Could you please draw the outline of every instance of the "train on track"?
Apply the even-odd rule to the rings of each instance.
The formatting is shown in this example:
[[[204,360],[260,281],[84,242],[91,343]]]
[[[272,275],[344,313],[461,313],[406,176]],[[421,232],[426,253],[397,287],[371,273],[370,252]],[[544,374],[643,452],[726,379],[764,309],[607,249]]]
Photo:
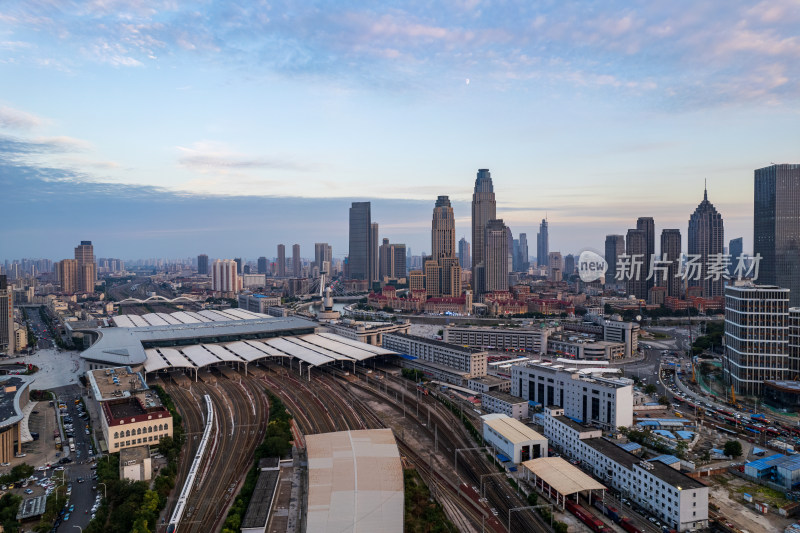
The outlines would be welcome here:
[[[566,509],[574,515],[591,530],[597,533],[606,531],[606,528],[602,521],[592,515],[584,508],[580,505],[570,500],[567,500],[565,505]]]
[[[634,525],[630,518],[621,516],[618,510],[611,506],[606,505],[600,497],[593,493],[591,496],[592,505],[618,525],[628,533],[641,533],[643,532]]]

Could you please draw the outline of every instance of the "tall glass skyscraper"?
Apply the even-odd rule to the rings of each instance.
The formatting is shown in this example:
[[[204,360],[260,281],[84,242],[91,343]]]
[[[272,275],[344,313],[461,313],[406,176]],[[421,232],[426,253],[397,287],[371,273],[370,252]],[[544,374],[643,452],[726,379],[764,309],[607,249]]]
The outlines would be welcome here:
[[[484,279],[485,243],[485,229],[488,222],[496,218],[496,202],[491,175],[488,169],[478,169],[474,190],[472,205],[472,254],[473,284],[474,294],[477,296],[483,293],[485,289]]]
[[[625,235],[607,235],[605,241],[605,260],[607,264],[607,269],[605,277],[605,284],[615,284],[620,282],[616,278],[618,257],[625,254]]]
[[[690,272],[689,286],[701,286],[703,290],[703,296],[707,298],[723,297],[724,280],[720,275],[718,280],[713,277],[706,279],[709,275],[708,267],[709,261],[713,261],[713,257],[723,253],[724,243],[724,228],[722,216],[708,200],[707,190],[704,190],[704,198],[689,219],[688,236],[688,256],[696,255],[700,257],[698,261],[701,265],[700,279],[693,279]]]
[[[549,266],[549,236],[548,223],[546,219],[542,219],[537,237],[537,266]]]
[[[681,235],[679,229],[663,229],[661,234],[660,245],[660,252],[662,260],[666,260],[670,262],[667,270],[667,279],[664,281],[662,273],[657,273],[653,276],[659,277],[656,281],[657,285],[667,287],[666,296],[678,298],[681,296],[681,286],[682,278],[678,275],[680,270],[681,252]]]
[[[654,219],[651,217],[639,217],[637,220],[637,227],[636,229],[644,231],[645,235],[646,247],[644,254],[643,274],[645,278],[649,276],[653,255],[655,252],[655,230]],[[646,281],[647,290],[653,287],[655,283],[654,277]]]
[[[754,181],[754,254],[762,256],[757,283],[771,284],[790,289],[790,306],[800,306],[800,164],[779,164],[755,170]]]
[[[372,234],[371,219],[371,202],[353,202],[349,211],[349,242],[348,265],[350,279],[371,281],[371,238]]]

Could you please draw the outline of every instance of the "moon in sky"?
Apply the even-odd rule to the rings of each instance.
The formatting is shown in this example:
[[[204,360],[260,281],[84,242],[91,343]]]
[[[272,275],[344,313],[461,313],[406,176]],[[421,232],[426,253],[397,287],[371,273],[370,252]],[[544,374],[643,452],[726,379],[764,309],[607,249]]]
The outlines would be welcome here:
[[[466,80],[466,85],[469,85],[470,81],[470,80],[468,77]]]

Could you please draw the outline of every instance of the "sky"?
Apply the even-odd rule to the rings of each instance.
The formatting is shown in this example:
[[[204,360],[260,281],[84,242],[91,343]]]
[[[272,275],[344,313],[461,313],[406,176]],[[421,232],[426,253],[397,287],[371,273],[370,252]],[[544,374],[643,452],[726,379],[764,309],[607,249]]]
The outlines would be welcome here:
[[[500,217],[517,233],[525,232],[532,250],[541,218],[550,221],[550,249],[569,253],[588,248],[602,250],[605,234],[625,234],[639,216],[654,216],[657,229],[680,228],[685,238],[689,215],[702,199],[704,183],[725,221],[725,239],[743,236],[745,251],[752,249],[753,169],[800,160],[800,0],[689,2],[444,1],[325,2],[90,0],[6,0],[0,4],[0,181],[6,230],[0,233],[0,259],[69,257],[80,240],[93,240],[98,257],[242,257],[275,256],[277,243],[300,244],[304,258],[313,256],[313,242],[330,242],[337,258],[346,254],[349,202],[369,200],[382,237],[405,243],[416,253],[430,250],[430,217],[438,194],[452,198],[459,235],[471,240],[469,204],[478,168],[491,169]]]

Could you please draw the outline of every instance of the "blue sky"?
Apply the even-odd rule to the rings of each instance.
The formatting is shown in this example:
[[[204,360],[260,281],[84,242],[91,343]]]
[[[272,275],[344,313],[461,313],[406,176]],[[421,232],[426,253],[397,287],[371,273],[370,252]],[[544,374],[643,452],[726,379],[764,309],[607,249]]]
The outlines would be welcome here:
[[[685,234],[688,217],[702,197],[703,180],[708,179],[709,197],[726,219],[726,239],[744,236],[746,251],[752,247],[752,170],[776,162],[798,162],[800,3],[795,0],[760,2],[523,2],[464,0],[445,2],[255,2],[108,0],[6,0],[0,6],[0,166],[9,230],[0,235],[0,258],[69,256],[78,240],[94,239],[98,255],[123,257],[188,256],[203,252],[219,257],[275,255],[275,244],[299,242],[308,256],[315,241],[329,241],[340,258],[346,252],[347,209],[351,200],[374,200],[373,216],[382,226],[381,236],[409,244],[416,251],[430,250],[430,214],[437,194],[452,197],[461,235],[469,235],[469,201],[477,168],[491,168],[498,200],[498,215],[533,242],[539,220],[547,214],[551,224],[551,249],[572,252],[588,247],[601,249],[605,233],[623,233],[640,216],[655,216],[657,229],[678,227]]]

